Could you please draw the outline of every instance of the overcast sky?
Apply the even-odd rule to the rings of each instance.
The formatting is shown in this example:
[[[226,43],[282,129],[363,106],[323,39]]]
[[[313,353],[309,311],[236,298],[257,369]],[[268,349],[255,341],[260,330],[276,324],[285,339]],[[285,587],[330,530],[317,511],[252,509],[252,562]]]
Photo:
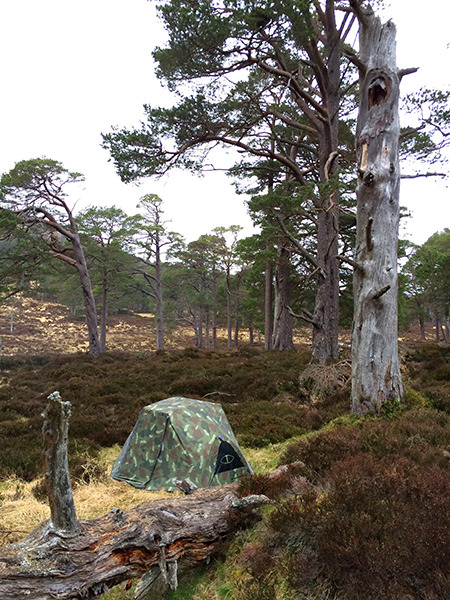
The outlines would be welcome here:
[[[147,103],[155,106],[172,102],[170,96],[155,78],[151,50],[164,42],[164,31],[155,16],[154,3],[141,0],[0,0],[0,47],[2,88],[0,118],[0,173],[8,171],[20,160],[44,156],[60,161],[69,169],[83,173],[86,178],[84,188],[78,192],[77,207],[117,205],[132,215],[140,197],[147,193],[157,193],[164,200],[166,218],[172,220],[170,228],[181,233],[190,241],[218,226],[244,225],[246,234],[251,234],[251,224],[241,197],[236,195],[229,179],[222,173],[212,173],[200,178],[181,172],[174,173],[160,181],[146,180],[139,187],[121,183],[105,150],[101,149],[101,134],[110,131],[112,125],[127,126],[138,125],[143,115],[142,104]],[[398,29],[398,66],[403,67],[420,66],[419,73],[405,78],[402,83],[402,90],[418,89],[423,85],[444,87],[449,85],[449,35],[448,20],[450,10],[447,0],[434,0],[425,12],[423,0],[392,0],[388,14],[393,17]],[[446,182],[427,179],[402,182],[401,203],[414,213],[405,231],[413,242],[422,243],[434,232],[450,226],[450,204]]]

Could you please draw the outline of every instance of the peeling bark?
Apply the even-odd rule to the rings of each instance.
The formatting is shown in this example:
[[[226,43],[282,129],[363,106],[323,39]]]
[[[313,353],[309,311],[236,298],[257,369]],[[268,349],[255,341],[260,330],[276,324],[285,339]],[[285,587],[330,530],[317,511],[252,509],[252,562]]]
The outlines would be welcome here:
[[[396,26],[391,22],[382,25],[373,12],[365,12],[360,32],[361,58],[365,66],[362,75],[356,146],[358,165],[356,263],[360,266],[354,273],[354,288],[355,310],[352,337],[352,411],[358,413],[378,410],[388,399],[401,397],[403,389],[398,359],[397,252],[398,239],[400,174],[398,149],[400,128],[399,123],[399,79],[396,63]]]

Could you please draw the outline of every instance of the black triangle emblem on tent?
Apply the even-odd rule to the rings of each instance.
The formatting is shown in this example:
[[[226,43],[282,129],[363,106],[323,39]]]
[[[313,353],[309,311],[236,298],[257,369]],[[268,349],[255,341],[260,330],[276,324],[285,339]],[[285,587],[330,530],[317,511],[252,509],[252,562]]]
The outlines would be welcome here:
[[[222,440],[219,446],[218,450],[215,470],[214,475],[218,473],[224,472],[245,466],[239,456],[234,449],[231,444],[224,440]]]

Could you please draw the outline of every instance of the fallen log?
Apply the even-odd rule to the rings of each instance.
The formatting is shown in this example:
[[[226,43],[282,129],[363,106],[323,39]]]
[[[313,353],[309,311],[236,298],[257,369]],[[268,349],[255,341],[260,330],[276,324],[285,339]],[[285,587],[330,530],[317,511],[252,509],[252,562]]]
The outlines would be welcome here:
[[[269,502],[265,496],[251,496],[241,499],[235,493],[236,483],[221,487],[198,490],[186,497],[160,500],[144,503],[128,511],[113,509],[105,516],[92,520],[79,520],[77,534],[66,535],[55,529],[49,520],[42,524],[21,542],[0,548],[0,598],[11,600],[61,600],[94,598],[104,593],[111,587],[129,579],[139,577],[160,565],[162,556],[166,565],[172,565],[163,576],[164,583],[174,586],[173,572],[185,570],[208,561],[222,550],[227,536],[250,518],[256,506]]]

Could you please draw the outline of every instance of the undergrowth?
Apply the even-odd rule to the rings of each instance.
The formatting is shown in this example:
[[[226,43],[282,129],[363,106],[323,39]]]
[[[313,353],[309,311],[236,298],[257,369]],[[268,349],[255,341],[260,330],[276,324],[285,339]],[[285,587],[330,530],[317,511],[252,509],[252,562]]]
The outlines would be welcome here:
[[[448,469],[450,430],[447,414],[430,408],[406,410],[393,417],[371,417],[353,422],[349,419],[339,420],[316,434],[301,439],[286,450],[281,463],[297,462],[294,477],[275,485],[269,476],[259,476],[242,481],[241,493],[266,493],[277,502],[266,518],[259,538],[245,545],[233,568],[247,578],[245,587],[235,597],[241,600],[290,597],[312,599],[319,589],[330,600],[343,597],[347,600],[437,600],[450,597],[448,532],[450,527],[450,482]],[[292,488],[296,477],[308,482],[286,497],[286,491]],[[290,592],[280,596],[280,588]]]
[[[1,508],[30,499],[42,507],[38,482],[26,483],[42,471],[40,441],[41,415],[47,395],[56,389],[74,405],[70,428],[70,460],[76,500],[97,516],[115,504],[125,507],[137,499],[113,497],[110,485],[124,486],[106,479],[106,472],[144,405],[172,395],[191,396],[221,403],[257,475],[241,480],[240,495],[265,493],[273,502],[262,511],[260,523],[236,534],[224,558],[182,579],[179,591],[168,594],[171,600],[439,600],[450,596],[447,567],[450,562],[448,542],[450,495],[448,471],[450,428],[448,418],[450,399],[449,349],[437,344],[415,344],[405,351],[404,377],[408,387],[402,402],[386,406],[382,415],[369,415],[361,419],[349,414],[349,390],[345,379],[348,365],[340,362],[338,384],[328,381],[324,398],[313,380],[315,369],[309,369],[299,381],[299,372],[306,369],[308,356],[291,353],[217,353],[192,350],[138,357],[108,353],[96,359],[84,355],[9,366],[0,389],[0,432],[3,442],[2,478],[15,473],[17,478],[0,484]],[[107,600],[131,600],[134,584],[115,588],[106,595]],[[296,464],[275,480],[266,475],[276,464]],[[93,490],[103,491],[103,499],[96,508]],[[314,389],[314,402],[308,402],[308,389]],[[31,505],[24,505],[17,513],[31,511]],[[118,444],[111,450],[103,447]]]

